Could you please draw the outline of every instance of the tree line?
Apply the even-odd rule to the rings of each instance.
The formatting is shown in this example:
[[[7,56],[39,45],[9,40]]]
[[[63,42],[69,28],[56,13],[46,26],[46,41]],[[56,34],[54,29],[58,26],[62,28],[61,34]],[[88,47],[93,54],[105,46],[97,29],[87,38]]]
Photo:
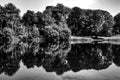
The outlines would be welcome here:
[[[10,3],[9,3],[4,6],[1,6],[0,4],[0,27],[1,29],[5,27],[9,27],[21,25],[28,27],[37,26],[39,29],[41,35],[45,35],[43,33],[46,28],[46,26],[49,26],[53,29],[57,31],[59,31],[59,33],[65,34],[67,36],[103,36],[107,37],[109,36],[113,36],[119,34],[120,34],[120,27],[119,29],[120,23],[120,13],[116,14],[118,15],[112,16],[108,11],[97,9],[99,10],[86,9],[82,9],[78,7],[75,7],[71,8],[67,7],[62,4],[58,4],[55,6],[47,6],[43,12],[38,11],[38,12],[35,13],[34,11],[28,10],[24,14],[21,18],[20,13],[20,9],[17,8],[14,4]],[[56,27],[56,28],[52,28],[54,27]],[[57,30],[55,29],[57,28]]]

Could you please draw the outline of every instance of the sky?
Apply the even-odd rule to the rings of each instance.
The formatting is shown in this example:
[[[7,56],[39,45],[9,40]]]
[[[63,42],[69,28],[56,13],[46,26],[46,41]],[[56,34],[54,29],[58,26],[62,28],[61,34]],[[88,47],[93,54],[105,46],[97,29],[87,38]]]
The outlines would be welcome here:
[[[74,7],[79,7],[85,9],[100,9],[105,10],[111,13],[112,16],[113,14],[113,16],[120,12],[120,0],[0,0],[0,5],[2,5],[2,6],[8,3],[12,3],[18,8],[21,10],[21,17],[27,10],[31,10],[36,12],[38,11],[42,11],[40,12],[44,11],[46,6],[51,6],[51,5],[55,6],[57,3],[61,3],[66,6],[71,8]]]

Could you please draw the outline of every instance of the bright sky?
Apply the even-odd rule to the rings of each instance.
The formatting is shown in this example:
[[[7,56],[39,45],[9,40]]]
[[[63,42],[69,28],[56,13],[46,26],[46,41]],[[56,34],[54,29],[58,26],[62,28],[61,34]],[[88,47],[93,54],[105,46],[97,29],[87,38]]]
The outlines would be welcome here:
[[[75,6],[86,9],[101,9],[109,11],[112,15],[116,15],[119,11],[120,13],[119,9],[120,11],[120,4],[119,6],[120,0],[0,0],[0,4],[2,5],[6,4],[10,2],[14,4],[15,6],[21,10],[21,15],[22,15],[28,10],[32,10],[36,12],[36,11],[40,11],[42,12],[44,10],[46,6],[55,5],[58,3],[61,3],[68,7],[73,7]]]

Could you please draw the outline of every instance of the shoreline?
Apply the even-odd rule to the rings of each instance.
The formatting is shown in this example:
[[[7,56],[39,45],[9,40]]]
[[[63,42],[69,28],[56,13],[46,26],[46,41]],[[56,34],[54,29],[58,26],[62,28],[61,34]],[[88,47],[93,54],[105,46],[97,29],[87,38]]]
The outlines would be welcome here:
[[[98,39],[93,39],[93,38],[89,36],[88,38],[88,36],[82,37],[71,36],[70,39],[71,44],[84,43],[91,43],[95,42],[102,43],[107,43],[116,44],[120,44],[120,36],[116,36],[106,37],[98,37]]]

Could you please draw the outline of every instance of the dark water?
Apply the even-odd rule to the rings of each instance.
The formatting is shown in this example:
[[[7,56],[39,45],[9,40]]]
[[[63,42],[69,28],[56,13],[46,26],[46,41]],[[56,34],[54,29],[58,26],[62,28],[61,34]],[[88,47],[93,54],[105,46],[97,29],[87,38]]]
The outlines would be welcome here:
[[[120,63],[120,45],[114,44],[105,43],[107,44],[98,43],[84,44],[73,44],[65,43],[65,45],[57,45],[54,47],[50,45],[46,47],[44,44],[39,44],[39,49],[36,49],[37,44],[28,49],[24,49],[24,47],[22,46],[17,45],[16,47],[13,46],[9,48],[3,47],[0,51],[0,80],[119,80],[120,78],[120,67],[119,69]],[[56,47],[59,46],[59,48]],[[34,51],[37,50],[36,52]],[[22,53],[21,51],[22,49]]]

